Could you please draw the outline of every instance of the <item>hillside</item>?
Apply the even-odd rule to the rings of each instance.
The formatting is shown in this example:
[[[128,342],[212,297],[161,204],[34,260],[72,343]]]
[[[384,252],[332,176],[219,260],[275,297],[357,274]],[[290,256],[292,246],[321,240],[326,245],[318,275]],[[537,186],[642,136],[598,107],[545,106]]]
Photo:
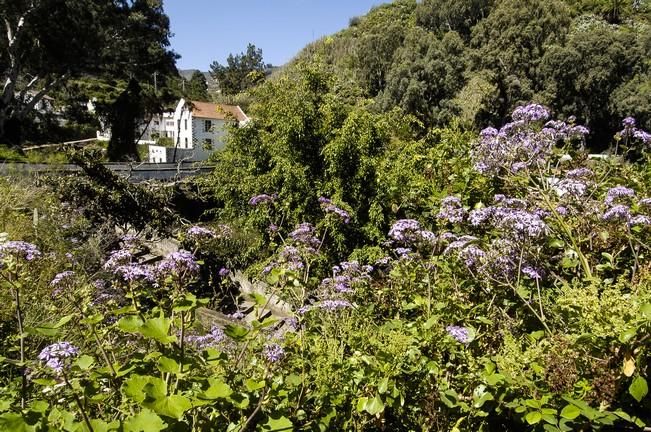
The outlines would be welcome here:
[[[427,127],[449,124],[453,119],[475,129],[504,121],[513,108],[522,103],[535,102],[549,106],[561,119],[573,116],[592,130],[588,141],[596,145],[610,139],[619,126],[614,119],[633,114],[647,128],[651,126],[651,77],[647,59],[651,57],[651,29],[649,25],[650,2],[615,3],[616,9],[608,2],[589,0],[495,1],[485,0],[426,1],[397,0],[392,3],[374,8],[365,16],[351,19],[349,28],[307,46],[293,61],[293,65],[322,63],[330,66],[335,74],[355,84],[360,98],[372,98],[375,110],[385,112],[397,107],[417,117]]]

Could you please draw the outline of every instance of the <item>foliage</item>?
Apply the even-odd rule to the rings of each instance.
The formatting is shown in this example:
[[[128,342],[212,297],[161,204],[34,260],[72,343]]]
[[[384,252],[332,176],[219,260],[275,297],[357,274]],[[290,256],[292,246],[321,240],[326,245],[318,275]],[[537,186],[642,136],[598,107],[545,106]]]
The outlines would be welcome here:
[[[211,74],[218,83],[222,94],[227,95],[233,95],[244,91],[263,81],[265,77],[265,66],[261,49],[257,48],[252,44],[248,44],[246,53],[241,53],[236,55],[230,54],[227,59],[227,64],[223,65],[216,61],[211,64]]]
[[[192,75],[186,86],[186,96],[189,100],[196,101],[200,101],[207,102],[211,100],[208,94],[208,87],[207,83],[206,78],[202,72],[195,71]]]

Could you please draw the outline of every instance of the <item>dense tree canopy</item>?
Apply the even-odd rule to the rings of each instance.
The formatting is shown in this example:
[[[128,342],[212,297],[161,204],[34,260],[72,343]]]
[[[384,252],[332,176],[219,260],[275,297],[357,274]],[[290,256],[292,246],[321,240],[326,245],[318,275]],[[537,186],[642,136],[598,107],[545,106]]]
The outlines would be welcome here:
[[[261,49],[257,48],[252,44],[248,44],[246,53],[242,53],[234,55],[230,54],[227,59],[227,64],[223,65],[216,61],[211,64],[211,73],[213,77],[218,83],[223,95],[233,95],[246,90],[263,80],[265,76],[265,66]]]
[[[80,0],[4,1],[0,2],[0,14],[7,30],[0,40],[0,72],[3,83],[2,94],[0,98],[0,139],[16,144],[20,142],[22,125],[33,112],[34,106],[48,93],[75,78],[90,77],[112,82],[133,79],[140,81],[149,81],[153,72],[169,74],[175,71],[175,54],[169,50],[169,21],[163,10],[162,2],[143,0],[97,1],[89,2]]]

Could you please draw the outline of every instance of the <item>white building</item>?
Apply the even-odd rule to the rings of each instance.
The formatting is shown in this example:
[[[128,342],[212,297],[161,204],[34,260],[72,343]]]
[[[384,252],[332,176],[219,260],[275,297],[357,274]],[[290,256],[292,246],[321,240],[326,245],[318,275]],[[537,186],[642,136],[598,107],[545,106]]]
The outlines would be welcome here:
[[[227,124],[236,123],[241,126],[246,124],[250,120],[239,106],[218,104],[181,99],[175,109],[153,116],[150,122],[143,124],[139,129],[139,145],[149,145],[149,162],[156,163],[176,162],[181,159],[192,160],[206,160],[213,151],[223,148]],[[110,129],[97,132],[97,140],[110,140]],[[167,138],[167,145],[160,145],[160,138]],[[92,102],[89,102],[89,110],[92,110]]]

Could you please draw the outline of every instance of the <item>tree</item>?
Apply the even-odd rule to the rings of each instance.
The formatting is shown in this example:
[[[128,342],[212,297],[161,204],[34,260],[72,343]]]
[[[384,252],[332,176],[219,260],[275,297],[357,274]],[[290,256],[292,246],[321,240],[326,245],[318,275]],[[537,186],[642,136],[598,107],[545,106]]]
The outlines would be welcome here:
[[[191,100],[208,102],[210,99],[208,92],[208,87],[207,83],[206,78],[202,72],[195,71],[192,75],[189,81],[186,86],[186,97]]]
[[[263,57],[262,50],[257,48],[252,44],[248,44],[246,53],[241,53],[236,55],[230,54],[227,59],[227,65],[222,65],[216,61],[211,64],[211,74],[214,79],[217,80],[223,95],[234,95],[250,88],[264,80],[265,76],[265,65],[263,62]]]
[[[0,139],[15,145],[21,144],[22,130],[37,103],[48,93],[74,79],[91,77],[113,82],[134,79],[140,81],[149,80],[153,72],[168,74],[175,69],[175,54],[169,50],[169,21],[163,10],[161,0],[99,0],[90,2],[82,0],[0,0],[0,17],[6,29],[5,37],[0,39],[0,78],[4,82],[0,96]]]

